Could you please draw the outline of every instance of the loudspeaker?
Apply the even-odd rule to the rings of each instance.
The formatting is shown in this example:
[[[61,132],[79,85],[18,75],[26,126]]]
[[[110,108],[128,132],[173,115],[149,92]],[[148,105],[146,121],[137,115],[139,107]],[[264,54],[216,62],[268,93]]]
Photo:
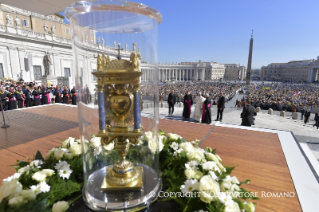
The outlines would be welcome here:
[[[24,61],[25,71],[29,71],[29,63],[28,58],[24,58]]]

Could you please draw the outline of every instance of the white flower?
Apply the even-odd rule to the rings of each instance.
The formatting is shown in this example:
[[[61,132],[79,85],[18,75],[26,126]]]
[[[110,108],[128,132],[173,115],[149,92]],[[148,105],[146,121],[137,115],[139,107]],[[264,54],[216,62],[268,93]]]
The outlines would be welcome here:
[[[56,164],[54,167],[57,171],[64,168],[69,168],[70,167],[70,163],[69,165],[66,161],[60,161],[57,163]]]
[[[225,192],[220,192],[219,194],[219,198],[218,196],[220,202],[224,204],[226,205],[224,206],[230,206],[235,202],[233,201],[231,196]]]
[[[209,173],[212,178],[213,179],[217,181],[220,179],[216,176],[215,172],[211,171],[209,171]]]
[[[59,170],[59,174],[61,178],[66,179],[64,178],[69,179],[70,176],[73,171],[69,168],[65,168],[64,166],[64,168]]]
[[[215,155],[219,161],[223,161],[222,160],[219,156],[220,155],[215,154]]]
[[[189,161],[189,162],[185,164],[185,168],[188,169],[198,169],[197,165],[198,167],[198,162],[193,160],[194,161]]]
[[[163,146],[166,140],[166,137],[162,135],[159,135],[159,141],[163,143]]]
[[[46,180],[46,177],[51,176],[54,174],[54,170],[48,169],[44,169],[40,171],[39,171],[34,174],[33,173],[32,179],[37,180],[35,181],[41,182]]]
[[[150,131],[146,132],[145,131],[144,138],[145,140],[149,142],[149,141],[153,140],[153,133]]]
[[[29,188],[36,194],[45,193],[50,191],[50,187],[46,182],[42,182],[36,185],[33,185]]]
[[[159,147],[159,151],[160,153],[163,149],[164,148],[163,139],[160,139],[159,137],[158,142]]]
[[[220,190],[219,184],[208,175],[204,176],[200,179],[198,190],[200,191],[200,200],[206,203],[210,203],[212,201],[217,200]]]
[[[47,152],[45,156],[45,160],[49,159],[50,158],[51,158],[56,148],[52,148],[54,149],[51,149]]]
[[[206,162],[202,164],[202,166],[204,170],[209,170],[207,171],[212,170],[216,169],[215,166],[216,168],[216,163],[212,161],[208,161],[210,162]]]
[[[3,199],[11,195],[13,195],[19,193],[21,190],[22,192],[22,187],[21,183],[16,180],[11,180],[11,181],[6,183],[0,187],[0,203],[1,203]]]
[[[93,149],[95,150],[93,152],[95,157],[96,156],[100,155],[100,154],[102,151],[102,147],[100,146]]]
[[[214,154],[206,152],[205,153],[207,160],[211,161],[215,161],[216,163],[220,161],[218,159]]]
[[[186,155],[189,161],[193,160],[197,160],[195,161],[200,162],[204,160],[204,156],[203,151],[202,151],[198,148],[194,148],[193,151],[187,153]]]
[[[28,200],[32,200],[36,199],[36,194],[30,189],[28,190],[22,190],[20,193],[19,191],[19,195],[23,197],[24,199]]]
[[[101,145],[101,137],[97,137],[93,136],[90,141],[90,147],[94,149],[100,147]]]
[[[18,172],[19,173],[24,174],[22,173],[26,172],[30,171],[30,166],[28,165],[26,166],[25,166],[19,169]]]
[[[103,148],[108,151],[110,151],[114,149],[114,142],[112,142],[107,145],[103,145]]]
[[[3,179],[3,184],[4,184],[16,179],[20,179],[18,178],[23,174],[21,173],[14,173],[13,175],[7,178]]]
[[[155,154],[157,149],[157,147],[156,140],[154,139],[152,139],[148,141],[148,147],[153,154]]]
[[[70,153],[66,152],[68,153],[64,153],[64,158],[68,159],[72,159],[74,155],[72,154],[74,153]]]
[[[65,212],[69,207],[69,203],[65,201],[58,201],[60,202],[56,202],[54,205],[53,203],[52,212]]]
[[[41,160],[35,160],[31,162],[30,165],[36,167],[37,168],[41,168],[41,165],[43,165],[43,161]]]
[[[198,181],[196,180],[187,180],[183,183],[185,184],[180,187],[182,188],[180,188],[183,193],[187,193],[192,192],[192,191],[197,190],[198,185]]]
[[[186,169],[184,172],[185,175],[187,179],[193,179],[195,175],[196,171],[197,170],[190,169]]]
[[[231,177],[231,182],[234,184],[240,184],[240,183],[236,176],[232,176],[234,177]]]
[[[255,211],[255,207],[253,203],[251,202],[245,202],[243,203],[244,205],[245,212],[254,212]]]
[[[182,137],[174,133],[168,133],[168,135],[169,139],[173,140],[177,140]]]
[[[81,145],[77,143],[75,144],[73,144],[69,149],[70,152],[74,155],[81,155]]]
[[[172,144],[170,146],[172,149],[177,150],[179,146],[178,147],[178,143],[174,142],[172,142]]]
[[[55,149],[54,152],[54,156],[56,160],[60,160],[63,156],[65,152],[61,149]]]
[[[179,147],[183,149],[186,153],[192,152],[194,149],[193,145],[191,143],[187,142],[184,142],[180,144]]]
[[[224,212],[240,212],[240,210],[239,206],[235,201],[232,205],[228,206],[225,207]]]
[[[23,204],[24,198],[20,196],[15,196],[11,198],[10,198],[8,202],[9,205],[13,206],[20,205],[22,202]]]

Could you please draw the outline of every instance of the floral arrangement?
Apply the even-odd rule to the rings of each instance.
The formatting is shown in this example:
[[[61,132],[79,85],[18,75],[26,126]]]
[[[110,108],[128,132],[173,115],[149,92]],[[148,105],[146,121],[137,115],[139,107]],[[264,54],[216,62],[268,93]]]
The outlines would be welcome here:
[[[207,211],[214,212],[251,212],[255,211],[254,203],[245,201],[249,199],[255,200],[259,198],[239,186],[243,184],[249,183],[249,179],[242,183],[234,176],[230,176],[234,168],[222,165],[220,157],[216,154],[216,150],[210,148],[202,149],[198,147],[199,140],[188,142],[180,136],[171,132],[164,140],[164,147],[160,154],[160,164],[164,186],[166,193],[175,194],[165,197],[164,201],[173,200],[178,204],[181,211],[186,212],[200,211],[201,212]],[[165,135],[165,132],[161,131],[160,134]]]
[[[240,183],[236,177],[230,177],[231,172],[234,168],[223,166],[219,156],[215,154],[215,150],[208,148],[204,150],[197,147],[199,140],[188,142],[180,136],[173,133],[166,136],[164,131],[160,131],[157,142],[155,134],[149,131],[144,134],[137,145],[131,145],[127,158],[133,162],[141,162],[151,165],[154,161],[153,157],[156,152],[160,152],[160,163],[164,185],[167,192],[176,192],[181,195],[164,198],[163,201],[173,200],[177,203],[182,211],[199,211],[238,212],[243,209],[248,212],[254,211],[254,203],[240,200],[240,193],[250,193],[238,186],[249,181]],[[92,136],[90,141],[83,139],[83,144],[71,137],[63,141],[60,147],[50,149],[43,157],[39,151],[32,162],[19,161],[14,167],[17,172],[13,175],[3,180],[3,184],[0,188],[0,211],[11,211],[15,212],[26,211],[46,211],[61,212],[66,211],[73,202],[80,197],[83,184],[83,161],[89,161],[93,164],[100,162],[110,165],[120,159],[114,149],[114,142],[103,146],[99,137]],[[249,199],[257,199],[250,194]],[[243,199],[248,198],[245,194]]]

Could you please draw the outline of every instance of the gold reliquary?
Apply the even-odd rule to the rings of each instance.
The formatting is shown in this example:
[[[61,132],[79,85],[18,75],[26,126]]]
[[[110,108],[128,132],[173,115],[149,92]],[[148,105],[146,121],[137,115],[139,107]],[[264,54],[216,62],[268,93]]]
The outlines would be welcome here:
[[[132,52],[129,60],[119,58],[114,60],[110,60],[109,56],[102,55],[98,55],[97,60],[97,72],[92,72],[93,75],[97,77],[98,102],[99,118],[99,131],[96,136],[101,138],[102,145],[107,145],[112,142],[115,142],[115,149],[121,159],[107,168],[107,173],[101,186],[101,190],[114,190],[141,189],[143,186],[143,168],[139,166],[135,166],[132,162],[126,159],[129,149],[130,144],[137,144],[141,135],[141,126],[140,99],[139,95],[140,89],[140,78],[142,74],[140,67],[140,54],[137,52]]]

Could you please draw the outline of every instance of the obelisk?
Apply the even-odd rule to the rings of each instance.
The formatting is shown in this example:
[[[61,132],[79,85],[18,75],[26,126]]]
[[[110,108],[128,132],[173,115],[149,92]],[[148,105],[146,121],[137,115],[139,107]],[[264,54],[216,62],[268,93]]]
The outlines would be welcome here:
[[[252,60],[253,44],[253,30],[252,32],[250,41],[249,52],[248,63],[247,67],[246,78],[246,85],[247,87],[250,86],[251,78],[251,68]]]

